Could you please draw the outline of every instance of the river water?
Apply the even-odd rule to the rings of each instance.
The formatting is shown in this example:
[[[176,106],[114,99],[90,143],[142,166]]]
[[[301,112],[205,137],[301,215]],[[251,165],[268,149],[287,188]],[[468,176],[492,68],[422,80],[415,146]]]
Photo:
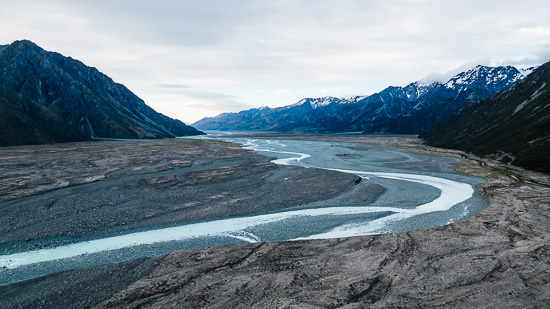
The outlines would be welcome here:
[[[357,186],[376,186],[384,188],[373,200],[362,204],[356,202],[348,204],[345,199],[312,204],[279,212],[217,220],[93,240],[52,248],[0,256],[0,285],[7,284],[63,270],[128,260],[148,256],[159,256],[178,249],[203,247],[243,242],[278,241],[333,238],[382,233],[401,232],[444,225],[463,219],[486,207],[486,202],[474,189],[483,179],[454,173],[452,164],[457,159],[414,153],[390,147],[328,142],[257,139],[233,139],[228,138],[224,140],[240,143],[247,148],[273,158],[273,162],[278,164],[327,169],[358,175],[363,179]]]
[[[265,155],[276,157],[275,163],[301,166],[311,168],[321,168],[354,174],[362,177],[362,184],[376,184],[385,187],[384,191],[378,195],[374,201],[367,204],[353,206],[356,222],[343,224],[326,231],[299,237],[299,239],[311,239],[344,237],[371,234],[402,232],[444,225],[466,218],[486,207],[485,199],[475,191],[475,186],[485,180],[481,178],[453,173],[453,164],[459,160],[451,158],[421,154],[386,146],[372,146],[344,143],[309,141],[285,141],[254,139],[234,139],[229,141],[241,143],[246,147]],[[334,208],[346,209],[345,203]],[[369,214],[363,219],[359,218],[358,214]],[[378,214],[373,218],[374,213]]]

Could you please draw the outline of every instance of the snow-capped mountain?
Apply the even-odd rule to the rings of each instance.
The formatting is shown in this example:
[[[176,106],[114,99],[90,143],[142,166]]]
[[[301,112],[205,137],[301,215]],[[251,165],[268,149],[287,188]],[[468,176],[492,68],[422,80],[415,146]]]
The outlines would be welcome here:
[[[527,70],[519,70],[511,66],[505,67],[488,67],[479,65],[468,71],[460,73],[452,78],[444,84],[445,88],[454,89],[460,93],[473,87],[480,88],[486,88],[490,91],[494,91],[494,89],[500,89],[509,87],[525,77]]]
[[[525,78],[508,88],[484,100],[474,102],[451,116],[421,136],[427,144],[441,147],[459,149],[485,156],[533,170],[550,173],[550,61],[535,70]]]
[[[314,109],[336,103],[341,103],[342,101],[343,100],[335,97],[327,96],[326,97],[320,98],[309,98],[303,99],[296,103],[292,105],[288,106],[288,108],[291,108],[295,106],[299,106],[304,104],[308,104]]]
[[[227,113],[214,117],[202,119],[193,125],[199,128],[209,130],[268,130],[279,131],[340,132],[363,131],[367,133],[381,132],[417,134],[428,130],[457,110],[474,101],[486,98],[501,90],[509,87],[525,77],[531,69],[521,70],[511,66],[490,67],[484,66],[477,66],[472,69],[458,74],[444,83],[439,82],[425,83],[418,81],[403,87],[391,86],[376,94],[351,98],[339,98],[331,97],[303,99],[293,105],[271,109],[253,109],[236,113]]]
[[[453,77],[444,83],[434,83],[424,88],[424,92],[417,99],[417,103],[412,110],[407,113],[398,116],[381,125],[375,125],[367,132],[413,133],[418,134],[427,131],[456,111],[473,102],[484,99],[503,89],[508,88],[524,78],[534,68],[521,70],[511,66],[490,67],[484,66],[477,66],[472,69],[458,74]]]

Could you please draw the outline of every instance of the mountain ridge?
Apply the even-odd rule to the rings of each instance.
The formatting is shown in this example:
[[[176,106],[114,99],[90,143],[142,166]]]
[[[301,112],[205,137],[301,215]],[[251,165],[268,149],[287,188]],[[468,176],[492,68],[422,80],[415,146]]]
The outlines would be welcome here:
[[[510,87],[486,99],[475,102],[455,113],[429,131],[421,135],[426,144],[441,147],[458,149],[495,159],[499,161],[550,174],[550,61],[534,71],[524,79]]]
[[[18,92],[23,98],[37,103],[65,120],[69,125],[64,127],[63,131],[68,131],[67,138],[60,141],[73,141],[90,140],[94,138],[161,138],[201,134],[198,130],[183,123],[156,112],[122,84],[115,83],[112,79],[95,68],[87,66],[78,60],[53,52],[46,51],[30,41],[22,40],[3,46],[0,50],[0,86]],[[33,143],[43,143],[45,140],[38,139]],[[9,144],[18,144],[16,140]]]
[[[508,87],[525,77],[528,72],[509,66],[493,67],[477,66],[472,69],[458,74],[444,83],[440,82],[424,83],[420,81],[411,83],[403,87],[391,86],[370,96],[358,96],[350,98],[337,98],[328,96],[321,98],[305,98],[292,105],[276,108],[265,107],[260,109],[252,109],[235,113],[227,113],[201,119],[192,125],[208,130],[266,130],[287,132],[298,131],[327,133],[361,131],[368,133],[399,133],[418,134],[431,128],[453,112],[476,100],[485,98],[500,90]]]

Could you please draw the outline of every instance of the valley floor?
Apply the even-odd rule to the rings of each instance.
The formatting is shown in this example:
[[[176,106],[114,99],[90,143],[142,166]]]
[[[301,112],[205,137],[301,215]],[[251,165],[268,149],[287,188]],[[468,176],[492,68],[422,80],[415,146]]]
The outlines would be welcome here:
[[[392,145],[416,151],[463,158],[457,165],[458,172],[487,178],[478,188],[490,200],[490,205],[478,214],[447,226],[403,233],[324,240],[246,244],[178,251],[159,258],[148,258],[63,272],[0,287],[0,308],[46,307],[151,308],[179,307],[184,308],[359,308],[414,307],[537,308],[546,307],[550,301],[550,182],[547,176],[489,162],[455,151],[426,147],[413,137],[331,136],[284,137]],[[147,192],[158,202],[158,191],[195,184],[211,186],[206,192],[242,187],[246,182],[255,186],[244,188],[238,200],[256,191],[250,202],[263,198],[266,206],[284,205],[284,199],[311,201],[329,198],[352,188],[357,178],[346,174],[330,174],[332,191],[321,181],[328,175],[316,170],[274,166],[262,157],[230,144],[211,141],[191,141],[170,140],[155,142],[148,148],[137,142],[114,142],[98,151],[92,161],[80,150],[93,144],[17,147],[0,149],[3,201],[0,205],[2,243],[24,248],[70,241],[58,236],[70,231],[80,231],[73,237],[85,237],[97,232],[98,225],[108,234],[138,228],[143,224],[166,224],[172,216],[195,214],[198,221],[201,215],[192,208],[163,210],[170,200],[162,201],[151,215],[142,213],[145,208],[137,208],[124,224],[115,219],[116,213],[99,202],[93,207],[68,210],[60,202],[73,186],[91,185],[90,192],[104,192],[99,185],[109,180],[120,190],[109,195],[124,200],[124,194]],[[64,194],[51,196],[52,204],[38,206],[30,213],[43,217],[52,207],[70,219],[45,230],[41,220],[22,220],[16,202],[55,192]],[[222,215],[232,200],[223,194],[211,213]],[[190,191],[177,198],[189,197],[189,203],[206,199],[197,192],[199,186],[191,187]],[[113,145],[117,145],[119,163],[108,160]],[[87,223],[85,213],[100,218],[100,223]],[[175,169],[181,173],[181,177],[169,178]],[[282,184],[285,194],[275,192]],[[72,166],[74,170],[62,169],[58,166]],[[161,159],[156,151],[167,154]],[[308,195],[301,194],[307,188]],[[0,247],[5,252],[8,246]]]

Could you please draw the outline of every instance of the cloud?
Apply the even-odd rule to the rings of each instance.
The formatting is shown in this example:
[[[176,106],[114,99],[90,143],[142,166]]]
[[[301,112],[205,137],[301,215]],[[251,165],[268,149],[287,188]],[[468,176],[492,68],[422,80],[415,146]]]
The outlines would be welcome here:
[[[192,88],[192,86],[179,84],[168,84],[160,83],[159,82],[158,87],[162,88],[175,89],[188,89]]]
[[[435,82],[439,82],[444,83],[448,81],[453,77],[460,73],[471,69],[478,65],[492,66],[490,57],[485,59],[482,59],[465,63],[451,70],[447,71],[443,73],[436,73],[438,72],[431,73],[422,79],[421,82],[428,84]]]
[[[530,55],[516,58],[511,58],[500,61],[495,61],[495,64],[498,65],[506,64],[524,68],[539,65],[546,62],[550,61],[550,44],[542,47],[540,49],[536,50]]]
[[[240,102],[239,97],[222,93],[209,91],[189,86],[174,84],[163,85],[165,90],[157,92],[153,88],[151,92],[145,92],[140,95],[145,100],[147,104],[154,105],[158,111],[164,114],[171,115],[187,123],[192,123],[206,116],[214,116],[223,112],[236,112],[247,109],[253,108],[254,106]]]
[[[247,106],[237,101],[238,97],[221,93],[212,92],[197,90],[184,91],[184,95],[189,98],[200,101],[202,106],[209,107],[214,107],[225,106],[230,109],[241,108]]]
[[[370,94],[390,85],[404,85],[428,75],[430,80],[443,80],[457,73],[459,69],[468,69],[477,64],[509,64],[530,66],[550,60],[550,8],[545,1],[475,0],[452,1],[408,0],[376,1],[366,0],[318,1],[294,0],[269,1],[237,0],[184,1],[106,0],[84,1],[54,0],[48,1],[28,0],[3,3],[4,16],[0,21],[0,44],[7,44],[18,39],[27,38],[46,48],[80,60],[99,69],[141,96],[154,108],[159,105],[169,116],[182,115],[188,119],[200,117],[214,111],[231,111],[252,106],[280,106],[296,102],[300,95],[314,96],[327,94],[341,96],[349,94]],[[201,104],[210,108],[199,109]]]
[[[279,96],[283,95],[287,95],[291,93],[291,90],[289,89],[273,89],[275,90],[259,89],[261,90],[257,90],[257,93],[262,95]]]

